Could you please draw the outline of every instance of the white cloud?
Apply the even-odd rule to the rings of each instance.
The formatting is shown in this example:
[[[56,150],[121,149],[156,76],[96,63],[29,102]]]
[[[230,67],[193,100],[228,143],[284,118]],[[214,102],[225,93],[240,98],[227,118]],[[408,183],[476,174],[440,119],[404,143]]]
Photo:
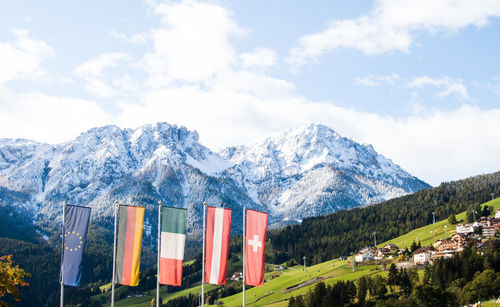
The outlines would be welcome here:
[[[422,88],[427,86],[431,86],[444,89],[436,94],[439,97],[446,97],[452,95],[459,99],[464,100],[469,100],[470,98],[468,91],[462,80],[459,79],[453,80],[448,77],[434,79],[427,76],[422,76],[418,77],[414,77],[410,82],[406,84],[406,87],[411,88]]]
[[[114,97],[117,93],[117,91],[111,86],[101,79],[97,78],[86,78],[85,81],[85,89],[91,93],[95,94],[97,96],[105,98]]]
[[[500,17],[500,2],[492,0],[423,0],[419,1],[409,0],[377,0],[373,9],[369,14],[355,19],[348,19],[332,21],[324,31],[306,35],[299,39],[299,46],[291,49],[286,61],[296,68],[310,62],[317,62],[320,55],[337,48],[353,48],[361,51],[368,55],[380,54],[392,51],[408,52],[414,37],[423,31],[433,34],[441,31],[445,32],[456,31],[464,27],[472,25],[479,27],[485,26],[489,18]]]
[[[398,74],[394,73],[393,73],[389,75],[374,76],[376,75],[370,75],[366,77],[358,77],[354,79],[354,84],[360,86],[371,86],[369,87],[379,86],[383,84],[394,85],[398,82],[400,78]]]
[[[105,75],[104,74],[105,70],[117,67],[121,65],[129,63],[132,61],[132,57],[126,54],[117,52],[115,53],[108,53],[97,56],[76,67],[75,72],[76,75],[84,79],[85,83],[85,89],[90,92],[100,97],[114,97],[118,92],[109,84]]]
[[[108,53],[102,54],[96,57],[91,59],[80,65],[75,69],[75,73],[79,76],[84,77],[98,77],[102,76],[105,69],[116,67],[122,63],[132,60],[129,55],[122,53],[116,52],[114,53]]]
[[[52,48],[43,41],[32,39],[29,35],[28,31],[23,29],[13,29],[12,32],[17,40],[13,43],[4,43],[0,42],[0,84],[15,79],[38,79],[46,75],[46,71],[41,65],[42,61],[53,56],[54,52]]]
[[[449,78],[444,78],[434,79],[427,76],[420,76],[418,77],[414,77],[407,85],[407,87],[412,88],[421,88],[428,85],[437,86],[445,86],[449,84],[450,82]]]
[[[263,47],[255,49],[253,53],[243,53],[239,55],[241,59],[243,68],[251,68],[264,69],[276,65],[276,56],[275,52],[271,49]]]
[[[55,143],[69,140],[74,138],[84,131],[96,126],[101,126],[109,123],[111,120],[105,112],[94,102],[67,97],[57,97],[41,93],[17,94],[11,92],[4,87],[0,87],[0,138],[10,137],[11,138],[26,138],[44,142]]]
[[[451,95],[455,96],[460,99],[465,100],[471,99],[470,98],[467,89],[462,83],[457,83],[453,84],[450,84],[446,89],[436,94],[440,97],[452,96]]]
[[[497,76],[492,78],[491,79],[487,84],[487,85],[494,94],[499,95],[500,95],[500,77]]]
[[[113,29],[110,33],[111,36],[132,44],[142,44],[147,42],[150,38],[150,34],[149,32],[139,33],[134,34],[130,36],[128,36]]]
[[[459,79],[453,79],[447,76],[439,78],[433,78],[426,76],[422,76],[407,78],[401,78],[398,74],[394,73],[389,75],[369,75],[366,77],[356,77],[354,80],[354,84],[358,86],[364,86],[373,87],[385,85],[396,86],[405,89],[411,89],[412,91],[411,95],[415,98],[419,97],[418,90],[425,88],[432,87],[440,90],[435,93],[440,98],[452,96],[461,100],[471,100],[467,88],[464,84],[463,80]]]
[[[205,82],[218,74],[228,72],[238,61],[237,54],[230,41],[233,38],[241,38],[248,32],[232,20],[232,12],[220,6],[210,3],[185,1],[177,4],[171,3],[154,4],[154,11],[161,16],[164,27],[152,30],[151,35],[153,43],[153,50],[145,55],[143,60],[146,70],[150,76],[150,85],[157,87],[162,87],[175,80],[194,82]]]

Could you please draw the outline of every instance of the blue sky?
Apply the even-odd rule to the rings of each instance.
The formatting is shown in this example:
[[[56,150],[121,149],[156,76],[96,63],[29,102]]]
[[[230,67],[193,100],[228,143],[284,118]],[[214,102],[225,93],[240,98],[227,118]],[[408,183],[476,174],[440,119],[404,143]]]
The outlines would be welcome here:
[[[500,170],[500,59],[500,1],[482,0],[459,0],[299,1],[147,1],[16,1],[5,4],[0,12],[0,138],[25,138],[53,144],[70,140],[89,128],[110,124],[131,128],[159,121],[182,125],[199,132],[201,142],[212,149],[241,144],[281,131],[313,123],[325,124],[341,134],[361,143],[367,143],[414,175],[432,184]]]

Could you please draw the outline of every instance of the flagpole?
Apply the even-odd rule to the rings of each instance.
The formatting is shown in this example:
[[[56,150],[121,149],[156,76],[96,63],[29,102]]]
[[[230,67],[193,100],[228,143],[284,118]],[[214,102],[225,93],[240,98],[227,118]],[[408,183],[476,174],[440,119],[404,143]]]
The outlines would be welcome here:
[[[157,241],[158,239],[157,246],[157,275],[156,296],[156,307],[159,307],[159,299],[160,297],[159,293],[160,287],[159,281],[160,271],[160,261],[161,241],[161,215],[162,203],[160,200],[158,203],[158,230]]]
[[[245,276],[246,272],[245,268],[246,264],[245,262],[246,250],[246,207],[244,207],[243,210],[243,255],[243,307],[247,306],[246,305],[245,298]]]
[[[203,233],[202,260],[202,284],[201,303],[203,307],[204,305],[204,286],[205,266],[205,236],[206,213],[206,208],[207,204],[205,201],[203,204]]]
[[[117,219],[118,201],[115,201],[114,221],[114,229],[113,256],[113,263],[112,272],[113,276],[112,277],[112,283],[111,302],[111,307],[114,307],[115,278],[116,262],[116,241],[117,223]]]
[[[63,204],[63,208],[62,229],[62,239],[61,258],[61,272],[60,297],[60,307],[64,307],[64,246],[65,242],[64,238],[65,232],[64,234],[65,224],[65,208],[66,204],[64,202]]]

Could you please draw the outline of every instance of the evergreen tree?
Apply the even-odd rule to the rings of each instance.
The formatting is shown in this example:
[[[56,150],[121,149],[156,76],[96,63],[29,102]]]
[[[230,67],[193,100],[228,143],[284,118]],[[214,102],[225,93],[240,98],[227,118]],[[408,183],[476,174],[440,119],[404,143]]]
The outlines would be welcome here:
[[[399,284],[399,276],[398,271],[394,263],[392,263],[389,269],[388,279],[387,280],[387,284],[390,286],[391,290],[392,293],[395,294],[395,286]]]
[[[358,283],[357,290],[357,297],[359,305],[362,307],[366,306],[366,297],[368,289],[367,279],[363,276],[358,280],[357,285]]]
[[[402,269],[400,272],[400,288],[404,295],[409,296],[410,296],[413,288],[412,282],[411,278],[406,269]]]
[[[450,214],[448,218],[448,222],[451,224],[456,224],[457,222],[455,214],[451,213],[453,214]]]

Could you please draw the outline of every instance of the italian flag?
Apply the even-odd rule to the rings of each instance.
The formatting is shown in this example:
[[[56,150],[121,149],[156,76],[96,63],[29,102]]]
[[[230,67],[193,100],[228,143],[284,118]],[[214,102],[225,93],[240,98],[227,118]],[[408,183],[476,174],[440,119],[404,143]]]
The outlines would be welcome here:
[[[139,279],[140,258],[142,242],[143,224],[145,208],[140,207],[120,205],[119,210],[119,217],[117,241],[116,260],[116,266],[115,281],[120,284],[131,286],[137,286]]]
[[[227,267],[227,262],[229,245],[231,221],[231,209],[210,207],[207,207],[206,223],[206,245],[205,272],[204,281],[213,284],[221,285],[226,283]]]
[[[175,286],[180,286],[182,281],[182,275],[184,251],[185,245],[186,223],[187,213],[186,209],[170,207],[163,207],[162,210],[161,233],[160,266],[159,283]]]

